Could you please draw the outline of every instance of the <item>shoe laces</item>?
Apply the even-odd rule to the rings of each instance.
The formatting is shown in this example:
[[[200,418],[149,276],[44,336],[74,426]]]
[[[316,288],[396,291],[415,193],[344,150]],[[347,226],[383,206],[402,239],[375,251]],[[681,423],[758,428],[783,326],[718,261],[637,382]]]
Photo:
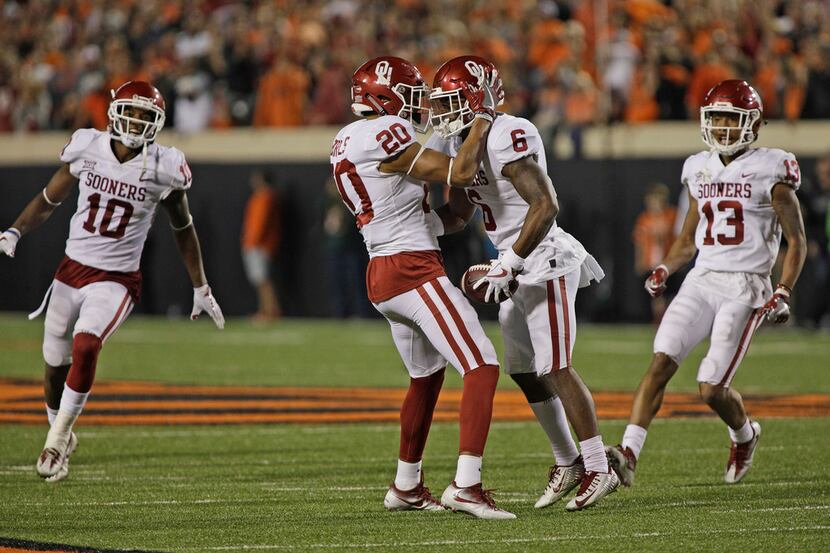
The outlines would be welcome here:
[[[599,484],[599,479],[598,477],[600,473],[593,471],[586,471],[586,472],[576,496],[580,496],[590,491],[593,491]]]
[[[433,496],[428,488],[421,483],[416,489],[412,490],[416,497],[430,503],[440,504],[440,502]]]
[[[481,484],[477,484],[468,488],[468,489],[472,495],[476,497],[491,508],[496,509],[494,500],[491,493],[497,490],[493,489],[483,489]]]
[[[734,465],[739,467],[744,465],[749,455],[751,440],[743,444],[733,443],[730,450],[729,465]]]

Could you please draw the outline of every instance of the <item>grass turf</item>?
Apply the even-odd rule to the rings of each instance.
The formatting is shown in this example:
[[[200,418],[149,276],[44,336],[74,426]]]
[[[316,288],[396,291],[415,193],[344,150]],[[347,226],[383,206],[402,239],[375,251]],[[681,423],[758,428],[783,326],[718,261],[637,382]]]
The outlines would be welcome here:
[[[741,485],[721,484],[729,444],[723,424],[714,419],[659,420],[652,426],[634,487],[612,495],[594,509],[570,515],[560,504],[538,512],[531,507],[544,485],[550,453],[542,432],[534,423],[495,423],[485,459],[485,485],[495,487],[498,504],[517,513],[517,521],[494,523],[446,513],[386,513],[381,498],[393,476],[397,444],[396,425],[153,427],[89,427],[79,423],[80,448],[73,458],[70,479],[57,485],[46,485],[34,474],[33,463],[42,445],[46,427],[0,425],[0,536],[101,547],[150,549],[163,551],[260,550],[427,550],[460,551],[479,546],[491,551],[544,550],[576,551],[721,550],[733,543],[748,551],[830,550],[830,486],[825,460],[830,452],[830,419],[762,420],[764,431],[754,470]],[[139,318],[129,320],[104,348],[99,379],[134,379],[203,384],[403,386],[406,378],[384,323],[289,322],[264,328],[233,320],[221,334],[208,323]],[[758,393],[829,392],[830,336],[786,330],[762,332],[757,338],[735,381],[739,390]],[[574,359],[592,389],[633,390],[648,362],[652,328],[582,326]],[[3,314],[0,318],[0,376],[39,378],[41,325]],[[454,473],[457,425],[435,424],[425,456],[426,481],[438,495]],[[671,390],[694,391],[695,365],[706,349],[701,347],[673,380]],[[608,442],[616,442],[625,426],[622,421],[601,421]],[[460,379],[448,376],[448,385],[457,386]],[[494,326],[487,329],[500,347]]]

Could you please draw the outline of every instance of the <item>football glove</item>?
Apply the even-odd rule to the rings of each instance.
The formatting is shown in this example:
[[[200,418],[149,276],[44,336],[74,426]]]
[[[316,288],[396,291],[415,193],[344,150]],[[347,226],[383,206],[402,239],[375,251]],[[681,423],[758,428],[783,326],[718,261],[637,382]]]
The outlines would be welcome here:
[[[503,295],[505,299],[511,297],[510,284],[521,271],[525,260],[517,255],[511,247],[497,260],[492,260],[489,272],[473,286],[474,291],[486,283],[488,287],[485,293],[485,302],[490,302],[491,296],[497,301],[501,301],[500,297]]]
[[[16,246],[21,236],[19,231],[14,228],[10,228],[0,234],[0,252],[8,256],[13,258],[15,254]]]
[[[666,290],[666,281],[669,275],[668,269],[665,265],[661,264],[653,270],[650,276],[646,280],[644,286],[649,295],[653,298],[660,296]]]
[[[498,76],[497,72],[493,72],[488,80],[486,72],[479,76],[478,85],[473,87],[463,83],[461,91],[468,103],[468,107],[474,113],[476,117],[482,117],[488,119],[491,123],[495,118],[495,110],[498,100],[496,86],[497,86]]]
[[[789,301],[790,297],[790,292],[789,288],[783,285],[779,284],[769,301],[764,305],[763,310],[766,315],[767,320],[777,324],[786,322],[789,319],[790,313]]]
[[[203,311],[207,313],[212,319],[220,330],[224,328],[225,320],[221,309],[212,294],[209,287],[206,283],[203,287],[194,288],[193,309],[191,315],[191,320],[196,320]]]

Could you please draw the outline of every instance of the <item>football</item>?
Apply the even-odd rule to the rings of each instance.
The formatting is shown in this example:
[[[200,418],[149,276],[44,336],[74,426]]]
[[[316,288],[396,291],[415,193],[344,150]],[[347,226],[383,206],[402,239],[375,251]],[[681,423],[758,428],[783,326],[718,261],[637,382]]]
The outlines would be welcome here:
[[[483,278],[490,271],[490,264],[476,264],[467,269],[461,278],[461,288],[464,294],[470,299],[479,303],[486,304],[497,304],[508,298],[502,297],[497,298],[495,294],[491,296],[490,301],[485,301],[485,296],[487,289],[487,285],[483,284],[477,289],[473,289],[476,283]],[[510,283],[509,290],[512,295],[518,287],[518,281],[514,279]]]

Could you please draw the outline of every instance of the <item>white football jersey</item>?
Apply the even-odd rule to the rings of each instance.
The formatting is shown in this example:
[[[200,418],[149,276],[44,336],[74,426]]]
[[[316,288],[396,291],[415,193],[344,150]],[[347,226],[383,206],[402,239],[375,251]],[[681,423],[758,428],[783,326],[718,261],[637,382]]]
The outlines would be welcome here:
[[[109,133],[91,129],[76,130],[60,155],[60,160],[68,164],[72,175],[79,179],[79,193],[77,209],[70,222],[70,230],[66,245],[66,255],[81,264],[108,271],[129,272],[138,270],[143,246],[155,215],[158,204],[174,190],[187,190],[191,184],[191,173],[182,152],[175,148],[153,144],[148,146],[146,164],[141,154],[124,163],[119,162],[111,147]]]
[[[427,184],[404,174],[381,172],[379,167],[382,162],[403,151],[416,141],[415,130],[410,122],[397,116],[386,115],[373,119],[361,119],[346,126],[335,137],[330,156],[334,179],[343,202],[356,218],[370,257],[391,255],[399,253],[440,249],[437,240],[429,228],[426,215],[429,211]]]
[[[527,215],[529,205],[519,194],[509,179],[502,175],[503,166],[533,154],[546,175],[547,169],[544,146],[537,128],[528,120],[507,114],[500,113],[495,120],[488,135],[486,155],[471,187],[465,189],[469,200],[482,210],[485,229],[490,239],[500,253],[511,247],[518,237]],[[570,272],[580,266],[588,254],[578,240],[560,228],[555,220],[548,234],[526,260],[525,269],[518,278],[519,282],[541,282]],[[426,146],[455,157],[461,145],[461,137],[445,139],[433,133]]]
[[[780,182],[798,189],[801,181],[799,167],[794,155],[779,149],[751,148],[725,167],[716,152],[704,151],[689,157],[683,167],[681,180],[697,203],[700,220],[695,233],[695,242],[699,252],[695,266],[716,271],[754,273],[768,276],[778,253],[782,231],[772,205],[772,188]]]

